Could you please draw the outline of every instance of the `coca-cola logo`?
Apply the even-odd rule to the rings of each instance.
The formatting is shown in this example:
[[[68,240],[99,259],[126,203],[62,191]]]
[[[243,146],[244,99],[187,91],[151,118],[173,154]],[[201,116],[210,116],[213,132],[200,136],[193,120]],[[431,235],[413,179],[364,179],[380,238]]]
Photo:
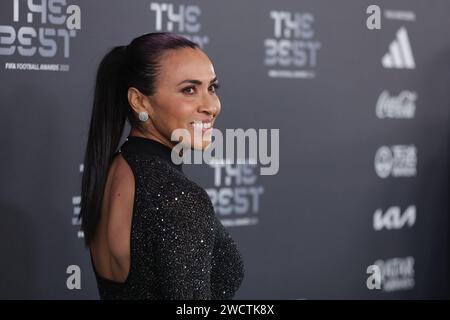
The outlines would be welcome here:
[[[391,96],[388,91],[384,90],[380,95],[377,102],[376,109],[376,113],[377,117],[381,119],[386,118],[405,118],[403,119],[413,118],[415,114],[417,96],[416,92],[406,90],[402,91],[396,96]]]

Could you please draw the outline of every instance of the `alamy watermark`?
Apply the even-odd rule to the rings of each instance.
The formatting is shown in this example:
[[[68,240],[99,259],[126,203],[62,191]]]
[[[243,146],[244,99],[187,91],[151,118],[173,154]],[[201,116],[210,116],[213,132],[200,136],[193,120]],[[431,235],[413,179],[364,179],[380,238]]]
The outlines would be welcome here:
[[[172,150],[171,159],[176,164],[199,164],[203,163],[212,164],[216,163],[239,164],[261,164],[260,175],[274,175],[278,173],[279,169],[279,129],[257,129],[251,128],[244,131],[243,129],[225,129],[225,138],[220,130],[213,128],[211,135],[211,144],[201,152],[192,152],[190,143],[194,142],[194,145],[203,140],[205,136],[201,132],[195,131],[193,137],[188,129],[178,129],[174,130],[171,136],[171,141],[181,141]],[[224,146],[226,146],[226,150],[224,152]],[[235,146],[237,151],[235,154]]]

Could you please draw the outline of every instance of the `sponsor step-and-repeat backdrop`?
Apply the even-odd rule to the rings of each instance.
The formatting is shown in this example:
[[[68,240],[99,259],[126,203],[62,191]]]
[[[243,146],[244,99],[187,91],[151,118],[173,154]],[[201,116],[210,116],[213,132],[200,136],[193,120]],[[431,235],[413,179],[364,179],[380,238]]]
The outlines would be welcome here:
[[[185,166],[186,174],[206,189],[221,221],[236,241],[245,261],[245,279],[235,299],[348,299],[449,298],[449,180],[450,26],[450,3],[444,0],[384,1],[349,0],[215,1],[5,0],[0,3],[0,49],[1,155],[0,298],[49,299],[97,299],[98,295],[95,280],[79,223],[81,177],[93,96],[95,75],[100,60],[111,47],[128,44],[133,38],[148,32],[169,31],[181,34],[198,43],[211,59],[221,86],[218,93],[223,104],[216,129],[253,130],[262,141],[267,140],[276,164],[263,175],[271,160],[232,164],[227,161]]]

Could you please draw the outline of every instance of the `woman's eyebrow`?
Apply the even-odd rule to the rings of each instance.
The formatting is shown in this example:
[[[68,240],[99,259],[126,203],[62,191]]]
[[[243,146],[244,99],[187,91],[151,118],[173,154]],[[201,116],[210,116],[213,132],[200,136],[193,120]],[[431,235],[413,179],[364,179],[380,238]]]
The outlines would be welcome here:
[[[178,84],[176,85],[178,86],[184,83],[189,83],[199,85],[203,84],[202,83],[202,81],[193,79],[188,79],[184,80]],[[210,82],[210,84],[216,81],[217,79],[217,77],[214,77]]]

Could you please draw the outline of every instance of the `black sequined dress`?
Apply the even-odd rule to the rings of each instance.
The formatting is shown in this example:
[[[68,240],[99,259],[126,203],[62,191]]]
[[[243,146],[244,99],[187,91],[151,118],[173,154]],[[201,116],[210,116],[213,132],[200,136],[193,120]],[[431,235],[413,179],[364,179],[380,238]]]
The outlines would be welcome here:
[[[235,242],[216,216],[210,199],[205,190],[184,175],[181,164],[177,165],[171,161],[171,149],[157,141],[141,137],[129,136],[119,151],[130,166],[135,178],[135,191],[130,240],[130,270],[125,282],[116,282],[102,277],[97,273],[91,256],[91,262],[94,270],[101,299],[189,299],[232,299],[242,282],[244,275],[244,263]]]

